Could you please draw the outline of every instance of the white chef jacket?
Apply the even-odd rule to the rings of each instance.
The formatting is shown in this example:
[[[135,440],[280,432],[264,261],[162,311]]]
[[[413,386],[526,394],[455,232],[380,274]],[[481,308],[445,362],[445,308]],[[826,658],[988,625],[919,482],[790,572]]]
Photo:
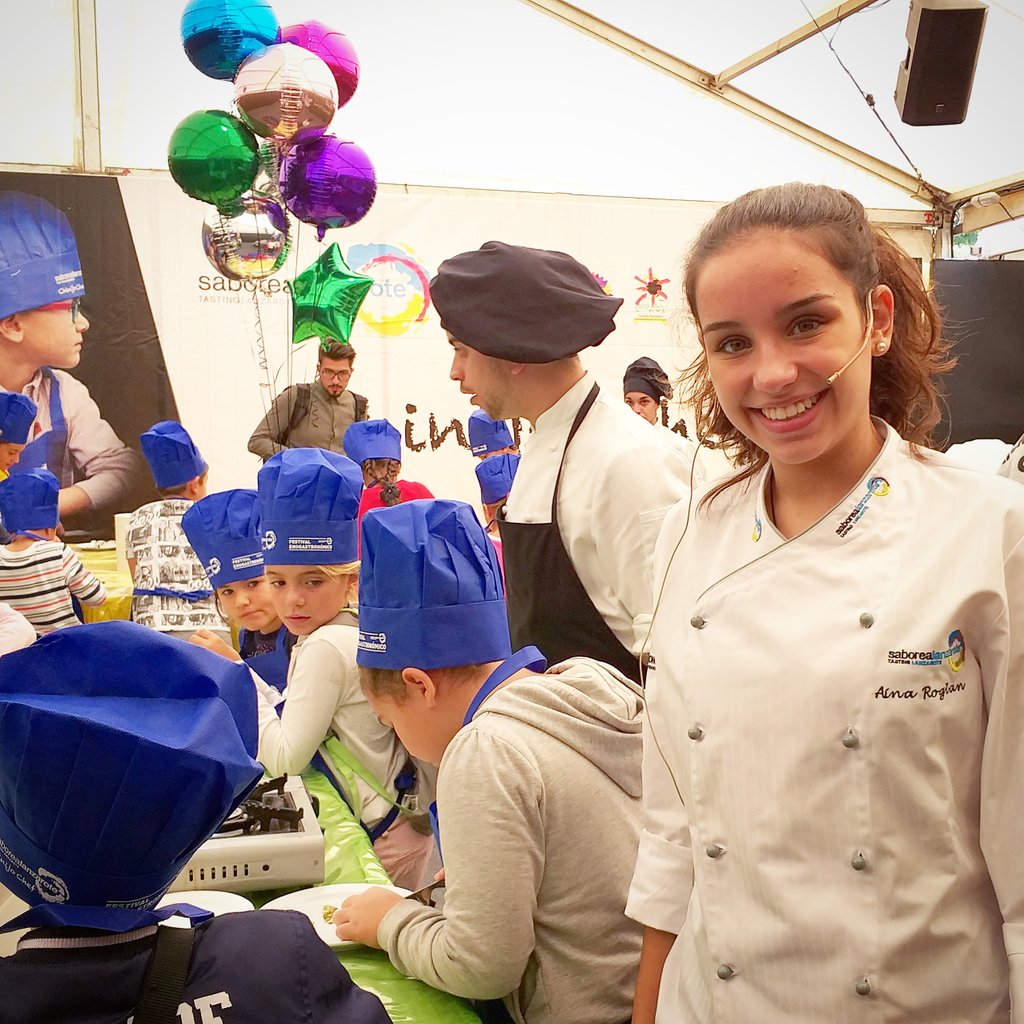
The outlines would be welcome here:
[[[666,580],[653,634],[656,670],[648,676],[644,777],[646,818],[627,913],[648,926],[678,934],[662,975],[658,1024],[909,1022],[931,1024],[1008,1022],[1010,991],[1021,1016],[1024,999],[1024,491],[1002,479],[954,466],[940,455],[917,461],[895,432],[879,423],[886,436],[882,451],[853,491],[819,522],[788,542],[776,532],[764,508],[765,469],[748,486],[736,485],[694,516],[680,544],[687,509],[675,509],[666,520],[655,559],[656,585]]]
[[[593,605],[626,649],[638,652],[647,638],[653,601],[651,586],[654,544],[666,513],[672,505],[689,497],[694,447],[688,440],[645,422],[620,401],[610,400],[601,392],[567,450],[557,510],[561,538],[575,570]],[[524,440],[521,459],[506,506],[507,519],[514,523],[550,523],[552,497],[559,464],[572,423],[595,381],[587,373],[559,401],[538,417],[532,434]]]

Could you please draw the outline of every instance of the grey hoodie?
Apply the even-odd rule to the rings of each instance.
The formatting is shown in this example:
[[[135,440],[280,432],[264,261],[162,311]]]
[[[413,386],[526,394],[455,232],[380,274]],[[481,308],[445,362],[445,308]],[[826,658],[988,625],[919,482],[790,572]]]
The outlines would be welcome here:
[[[474,720],[451,741],[439,766],[437,802],[447,887],[443,912],[408,901],[387,912],[377,936],[399,970],[448,992],[474,999],[501,998],[518,1024],[618,1024],[629,1019],[642,929],[623,915],[641,826],[641,748],[642,696],[614,670],[590,659],[574,658],[541,676],[535,674],[506,684],[485,701]]]

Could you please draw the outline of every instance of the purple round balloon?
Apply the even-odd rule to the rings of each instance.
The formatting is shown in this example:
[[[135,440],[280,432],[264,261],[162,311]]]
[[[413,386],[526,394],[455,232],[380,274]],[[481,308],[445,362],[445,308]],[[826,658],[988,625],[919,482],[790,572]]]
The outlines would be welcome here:
[[[352,96],[357,88],[360,68],[356,51],[346,36],[316,20],[284,27],[280,32],[280,42],[289,42],[304,48],[323,59],[330,69],[338,86],[338,107],[343,106]]]
[[[327,229],[351,226],[363,218],[372,206],[376,193],[376,178],[374,168],[367,154],[355,143],[340,140],[329,134],[292,148],[282,161],[280,179],[281,193],[289,210],[300,220],[317,226],[320,240]]]

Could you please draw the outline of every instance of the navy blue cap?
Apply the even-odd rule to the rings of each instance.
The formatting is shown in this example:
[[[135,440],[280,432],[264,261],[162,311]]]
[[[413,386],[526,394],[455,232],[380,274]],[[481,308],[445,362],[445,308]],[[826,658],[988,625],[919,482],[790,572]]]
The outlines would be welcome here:
[[[236,489],[211,494],[195,502],[183,514],[181,524],[191,547],[202,564],[212,587],[216,588],[259,577],[264,576],[264,559],[254,519],[258,493],[252,489]]]
[[[513,446],[513,437],[505,420],[493,420],[484,410],[476,410],[470,416],[468,422],[468,430],[470,447],[472,455],[481,455],[505,449]]]
[[[9,532],[57,527],[59,521],[58,506],[59,482],[55,475],[45,469],[33,469],[12,474],[0,483],[0,519]]]
[[[26,396],[15,392],[0,391],[0,443],[23,445],[27,443],[30,431],[37,413],[36,403]]]
[[[75,237],[65,214],[43,199],[17,192],[0,192],[0,318],[53,303],[81,297],[86,292]]]
[[[177,421],[161,421],[139,436],[141,447],[153,475],[157,488],[164,489],[179,487],[204,474],[208,467],[185,428]]]
[[[511,647],[503,585],[495,549],[468,503],[448,500],[421,499],[367,512],[362,522],[362,561],[360,573],[358,665],[399,670],[410,666],[427,669],[485,663],[510,657]]]
[[[109,621],[61,629],[0,661],[0,882],[31,905],[152,907],[197,848],[228,815],[263,774],[255,758],[258,740],[257,698],[247,666],[130,622]]]
[[[480,486],[482,502],[488,505],[502,501],[509,495],[521,456],[514,453],[505,453],[482,460],[474,469]]]
[[[401,434],[386,418],[356,422],[348,427],[344,435],[343,444],[346,455],[359,465],[369,459],[392,459],[401,462]]]
[[[258,474],[258,527],[266,565],[338,565],[356,561],[358,557],[357,515],[363,483],[361,470],[351,459],[327,450],[312,448],[284,449],[268,459]]]

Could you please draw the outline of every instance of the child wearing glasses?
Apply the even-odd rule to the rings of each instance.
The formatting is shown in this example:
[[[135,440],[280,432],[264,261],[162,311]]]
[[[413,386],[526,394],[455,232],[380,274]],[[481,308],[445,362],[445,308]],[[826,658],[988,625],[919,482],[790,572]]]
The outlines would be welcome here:
[[[85,331],[90,325],[80,308],[85,289],[75,237],[64,214],[42,199],[15,192],[0,192],[0,390],[24,394],[37,404],[38,412],[18,462],[10,471],[14,473],[43,468],[55,473],[60,483],[59,510],[61,517],[114,504],[130,485],[139,462],[102,417],[86,386],[67,373],[79,364]]]
[[[368,399],[348,389],[356,354],[352,346],[330,338],[322,344],[318,354],[317,381],[292,385],[278,395],[267,414],[256,428],[248,442],[248,450],[266,460],[284,449],[309,447],[329,450],[345,456],[344,437],[350,424],[367,419]]]

